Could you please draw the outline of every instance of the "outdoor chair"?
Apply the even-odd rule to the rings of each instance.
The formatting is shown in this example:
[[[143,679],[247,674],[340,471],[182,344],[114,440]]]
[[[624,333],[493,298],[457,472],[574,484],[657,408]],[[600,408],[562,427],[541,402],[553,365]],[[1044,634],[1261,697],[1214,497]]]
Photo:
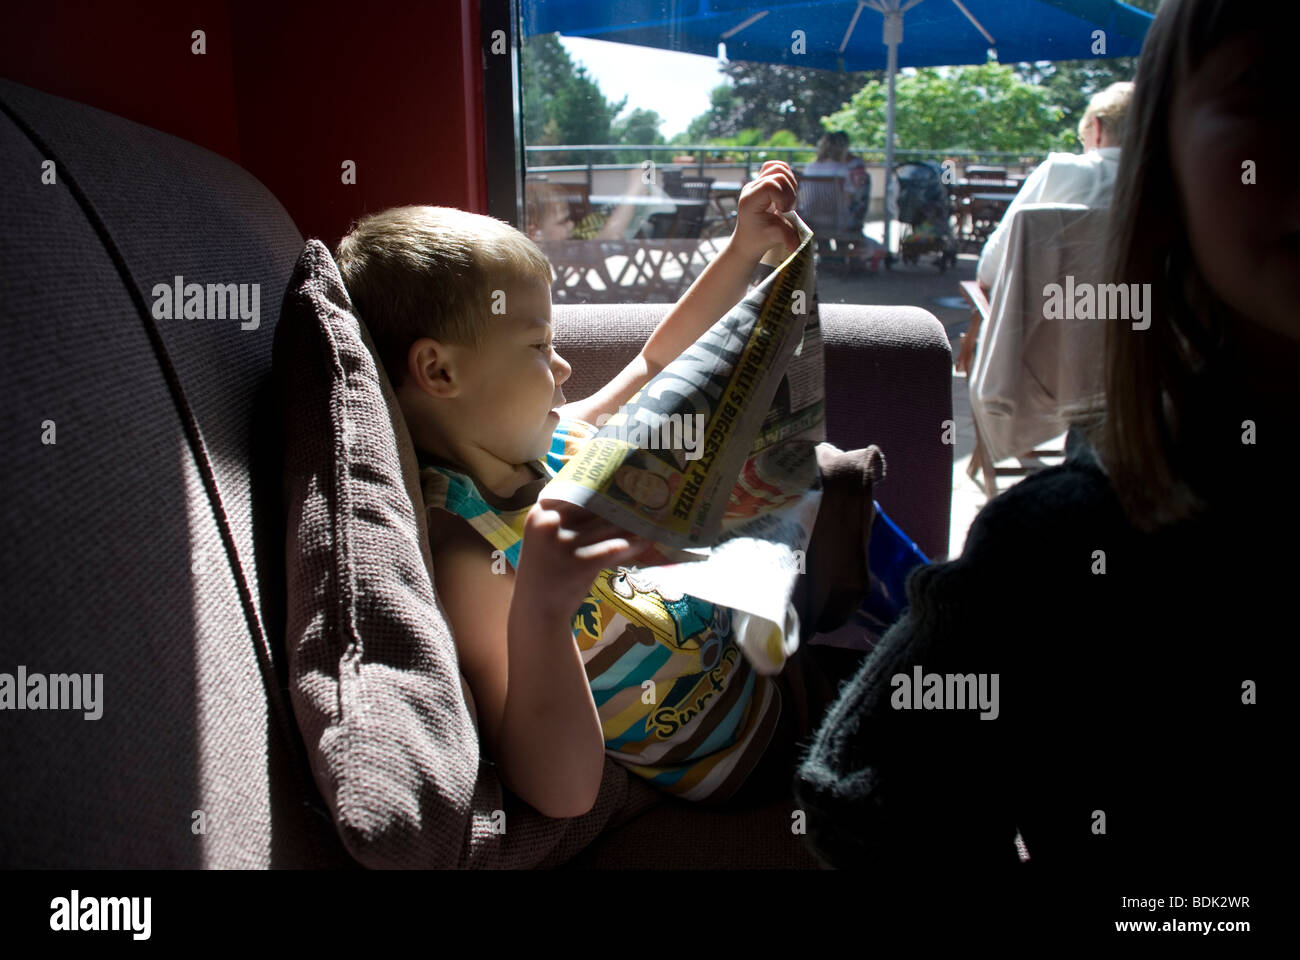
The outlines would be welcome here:
[[[805,175],[798,178],[799,188],[798,209],[799,215],[815,234],[818,258],[821,263],[837,262],[846,273],[857,265],[868,263],[867,248],[860,223],[855,225],[850,218],[845,177],[832,175]]]
[[[1073,204],[1027,204],[1018,210],[1009,224],[1007,256],[987,298],[974,280],[960,285],[973,307],[971,323],[963,337],[954,367],[968,376],[976,445],[967,472],[991,499],[998,494],[997,476],[1022,476],[1042,468],[1041,456],[1063,457],[1065,450],[1038,450],[1034,447],[1069,431],[1071,409],[1101,397],[1104,389],[1104,333],[1106,321],[1094,319],[1050,319],[1045,316],[1048,284],[1079,290],[1084,283],[1099,284],[1108,210]],[[1014,457],[1021,462],[1019,467],[995,467],[996,462]]]
[[[665,175],[664,189],[670,198],[704,202],[679,205],[674,213],[653,213],[646,219],[651,228],[648,235],[650,239],[700,239],[706,216],[714,178],[683,177],[678,171],[677,176],[670,179]]]

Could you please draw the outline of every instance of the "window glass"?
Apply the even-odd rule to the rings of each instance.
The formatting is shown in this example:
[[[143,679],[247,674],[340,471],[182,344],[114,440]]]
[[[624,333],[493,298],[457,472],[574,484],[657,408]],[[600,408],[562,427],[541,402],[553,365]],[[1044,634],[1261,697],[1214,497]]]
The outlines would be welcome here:
[[[1132,79],[1137,57],[1095,57],[1089,61],[902,66],[896,80],[894,172],[885,176],[887,78],[883,70],[843,71],[828,57],[845,37],[883,51],[881,14],[861,8],[859,27],[829,22],[854,5],[712,0],[704,17],[694,3],[634,0],[596,4],[564,0],[521,0],[521,95],[525,157],[523,228],[549,256],[556,270],[553,302],[675,302],[731,237],[740,191],[770,158],[788,162],[801,183],[798,212],[816,233],[819,292],[824,302],[912,303],[935,312],[945,323],[968,316],[953,300],[957,281],[974,278],[976,258],[1007,205],[991,195],[1012,195],[1050,151],[1081,152],[1080,123],[1090,96],[1115,81]],[[759,31],[795,10],[809,22],[791,33],[789,49],[763,48]],[[925,28],[916,12],[899,48],[901,65],[919,48],[903,48]],[[1153,11],[1159,0],[1140,0],[1133,5]],[[1060,15],[1052,4],[1043,4],[1043,18]],[[1061,38],[1045,35],[1041,43],[1047,51]]]

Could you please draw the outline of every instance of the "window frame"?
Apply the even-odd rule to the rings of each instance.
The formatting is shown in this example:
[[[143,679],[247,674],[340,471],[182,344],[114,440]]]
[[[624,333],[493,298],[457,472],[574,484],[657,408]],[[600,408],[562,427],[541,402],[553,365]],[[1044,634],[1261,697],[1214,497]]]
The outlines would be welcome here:
[[[525,168],[520,73],[521,18],[519,0],[479,0],[479,16],[483,75],[483,125],[485,148],[484,161],[486,178],[488,215],[510,223],[518,229],[523,230],[523,180]],[[506,55],[492,53],[492,35],[497,30],[505,31],[508,47]]]

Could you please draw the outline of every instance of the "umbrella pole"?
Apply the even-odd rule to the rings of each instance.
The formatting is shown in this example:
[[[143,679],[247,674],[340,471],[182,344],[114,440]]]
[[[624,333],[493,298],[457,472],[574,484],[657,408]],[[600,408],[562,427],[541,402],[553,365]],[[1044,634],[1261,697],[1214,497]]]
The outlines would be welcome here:
[[[897,70],[897,47],[902,38],[902,13],[895,9],[884,14],[883,41],[888,47],[887,75],[888,85],[887,108],[887,125],[885,155],[885,188],[884,241],[887,263],[894,263],[894,257],[891,239],[895,199],[893,182],[895,121],[895,81]]]

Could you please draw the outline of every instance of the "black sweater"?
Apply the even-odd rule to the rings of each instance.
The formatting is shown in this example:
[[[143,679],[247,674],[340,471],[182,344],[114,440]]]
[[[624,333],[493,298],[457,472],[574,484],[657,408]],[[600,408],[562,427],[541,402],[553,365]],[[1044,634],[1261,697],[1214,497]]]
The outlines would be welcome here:
[[[1283,711],[1292,701],[1291,647],[1296,636],[1292,548],[1295,508],[1278,459],[1266,465],[1255,447],[1225,452],[1222,468],[1233,475],[1217,510],[1149,535],[1128,524],[1106,476],[1085,444],[1061,465],[1030,476],[991,501],[975,519],[960,558],[918,569],[908,581],[909,612],[891,629],[832,706],[797,772],[796,795],[808,818],[808,844],[825,865],[840,868],[928,868],[1022,863],[1017,831],[1032,864],[1110,871],[1118,867],[1237,864],[1249,868],[1280,854],[1281,804],[1290,805],[1291,733],[1283,734]],[[894,709],[895,675],[911,675],[918,664],[925,674],[998,674],[999,716],[985,721],[976,710]],[[1243,704],[1244,682],[1254,681],[1258,704]],[[1272,435],[1274,451],[1295,442]]]

